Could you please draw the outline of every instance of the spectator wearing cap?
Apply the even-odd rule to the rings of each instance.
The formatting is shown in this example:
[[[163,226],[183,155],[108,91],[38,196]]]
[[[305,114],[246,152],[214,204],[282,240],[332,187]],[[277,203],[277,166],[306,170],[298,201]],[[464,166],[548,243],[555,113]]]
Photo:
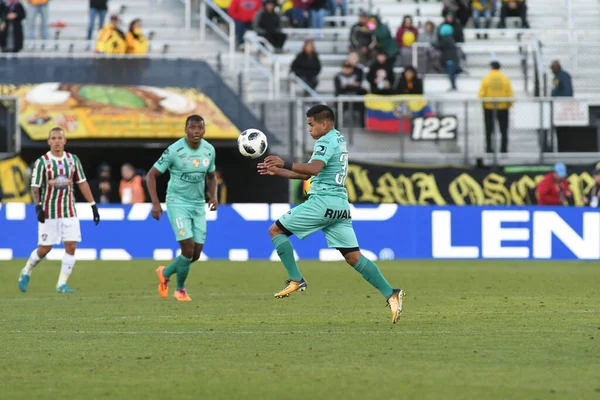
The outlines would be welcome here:
[[[21,51],[23,47],[23,29],[22,22],[26,17],[26,11],[22,4],[17,0],[6,0],[4,1],[0,1],[0,52],[11,52],[15,53]]]
[[[244,43],[244,35],[246,31],[252,28],[253,21],[257,12],[262,9],[262,0],[232,0],[232,1],[228,9],[228,13],[235,23],[235,32],[238,46],[242,46]]]
[[[110,22],[103,27],[98,34],[96,46],[96,53],[101,54],[125,54],[127,48],[125,40],[125,36],[119,28],[119,17],[116,15],[111,15]]]
[[[441,38],[440,31],[441,27],[445,25],[449,25],[453,28],[452,31],[452,35],[456,43],[464,43],[465,39],[464,38],[464,32],[462,27],[460,23],[456,19],[454,12],[450,11],[445,16],[444,22],[440,26],[438,29],[438,42]]]
[[[254,29],[257,34],[265,38],[268,42],[272,44],[276,51],[276,52],[280,52],[288,36],[282,31],[280,16],[275,12],[276,0],[268,0],[265,4],[265,8],[257,12],[253,23]]]
[[[596,168],[593,173],[593,176],[595,183],[588,193],[584,197],[584,203],[588,206],[593,208],[597,208],[600,204],[600,168]]]
[[[35,40],[35,27],[36,19],[39,14],[40,17],[40,32],[42,40],[48,40],[49,36],[48,29],[48,8],[49,0],[26,0],[28,4],[27,11],[27,40]]]
[[[367,80],[370,85],[372,94],[385,95],[389,95],[393,94],[395,77],[394,75],[393,66],[388,61],[385,51],[381,51],[377,54],[376,58],[370,66],[367,76]]]
[[[377,40],[367,26],[368,22],[368,14],[362,9],[359,14],[359,21],[351,27],[350,36],[350,50],[357,52],[360,56],[360,62],[367,63],[371,61],[374,49],[377,44]]]
[[[459,71],[459,66],[460,58],[459,51],[454,38],[454,28],[452,24],[445,22],[439,27],[438,34],[438,42],[436,46],[440,53],[441,62],[450,80],[451,86],[450,90],[453,91],[457,89],[456,82],[456,77]]]
[[[470,0],[442,0],[443,5],[442,14],[444,18],[449,14],[451,14],[457,18],[462,28],[466,25],[471,15],[471,7]]]
[[[472,15],[474,26],[477,30],[482,28],[480,21],[482,17],[484,20],[484,24],[483,28],[488,29],[491,27],[492,15],[495,11],[497,6],[496,4],[497,0],[472,0]],[[488,39],[488,35],[486,32],[483,36],[484,39]],[[477,33],[476,37],[479,39],[481,38],[481,34]]]
[[[573,89],[572,80],[570,74],[562,68],[559,61],[556,60],[551,63],[551,69],[554,75],[553,84],[553,88],[551,92],[552,97],[573,97]]]
[[[368,92],[362,87],[363,71],[347,60],[342,66],[342,70],[334,76],[335,96],[364,96]],[[360,126],[364,126],[364,121],[365,107],[363,102],[351,102],[353,103],[344,102],[343,107],[344,110],[351,109],[359,114],[360,118],[359,122]]]
[[[525,0],[502,0],[502,3],[500,15],[500,20],[498,28],[506,28],[506,18],[509,16],[518,16],[521,20],[521,28],[526,29],[530,27],[527,21],[527,6]]]
[[[566,181],[567,173],[567,169],[564,163],[558,163],[554,165],[553,171],[545,175],[536,188],[536,196],[538,201],[538,205],[544,205],[553,206],[564,205],[566,198],[572,197],[572,193],[569,189],[567,179]]]
[[[497,119],[501,136],[501,152],[506,154],[508,147],[508,136],[509,110],[512,105],[511,101],[484,101],[483,106],[486,135],[486,152],[489,153],[493,152],[492,147],[492,134],[494,131],[495,121]],[[491,69],[490,73],[481,81],[479,92],[479,97],[483,99],[490,98],[513,98],[513,89],[509,78],[500,71],[501,66],[497,60],[490,63]]]
[[[92,38],[96,19],[98,19],[98,27],[99,29],[104,26],[105,19],[108,8],[108,0],[89,0],[89,23],[88,27],[87,40],[91,40]]]

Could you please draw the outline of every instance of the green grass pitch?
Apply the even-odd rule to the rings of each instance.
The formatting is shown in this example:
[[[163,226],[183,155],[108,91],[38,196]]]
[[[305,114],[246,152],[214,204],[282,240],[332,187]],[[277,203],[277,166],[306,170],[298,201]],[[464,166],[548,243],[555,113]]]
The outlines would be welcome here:
[[[79,291],[72,296],[53,292],[60,263],[46,260],[34,270],[28,293],[19,293],[16,280],[23,261],[1,262],[0,301],[0,399],[292,399],[487,399],[600,399],[600,263],[518,262],[380,262],[381,269],[391,283],[406,290],[405,313],[394,327],[383,298],[344,263],[300,262],[300,267],[309,284],[307,291],[276,301],[272,294],[284,286],[285,270],[278,262],[201,262],[193,265],[188,282],[191,304],[158,297],[154,261],[104,262],[78,261],[69,284]]]

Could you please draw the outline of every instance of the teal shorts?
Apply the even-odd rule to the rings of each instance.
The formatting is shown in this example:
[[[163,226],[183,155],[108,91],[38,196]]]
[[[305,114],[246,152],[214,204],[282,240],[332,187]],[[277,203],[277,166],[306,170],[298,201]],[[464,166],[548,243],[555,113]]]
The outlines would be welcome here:
[[[188,239],[193,237],[195,243],[204,244],[206,237],[206,229],[207,225],[206,220],[206,209],[205,205],[189,207],[191,206],[178,206],[171,204],[167,204],[167,211],[169,219],[177,241]]]
[[[295,235],[301,240],[318,231],[323,231],[329,248],[346,249],[358,249],[358,242],[352,224],[349,202],[343,198],[335,196],[317,196],[313,195],[304,203],[294,208],[282,216],[276,223],[284,232]]]

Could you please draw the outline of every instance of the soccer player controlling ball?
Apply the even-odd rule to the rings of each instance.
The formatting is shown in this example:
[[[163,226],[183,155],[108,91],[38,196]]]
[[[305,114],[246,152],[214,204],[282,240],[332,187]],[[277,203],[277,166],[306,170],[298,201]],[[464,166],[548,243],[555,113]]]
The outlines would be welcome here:
[[[320,230],[324,232],[329,247],[338,249],[348,263],[356,270],[387,299],[387,303],[392,312],[392,323],[396,322],[402,311],[404,291],[392,288],[380,272],[377,265],[362,255],[352,224],[347,192],[345,187],[348,165],[348,153],[345,139],[334,127],[334,113],[327,105],[316,105],[306,112],[310,135],[316,140],[312,156],[308,163],[287,163],[275,156],[268,156],[263,163],[258,163],[258,170],[261,175],[275,175],[290,179],[299,179],[306,180],[312,177],[308,200],[280,217],[269,229],[270,236],[280,258],[288,273],[289,277],[283,290],[275,294],[275,298],[283,298],[298,290],[304,291],[308,284],[301,274],[295,260],[293,248],[289,238],[293,234],[302,239]]]
[[[81,240],[80,224],[76,214],[75,206],[73,182],[77,183],[84,197],[91,204],[95,225],[100,221],[99,213],[78,156],[63,150],[67,141],[63,129],[57,127],[50,130],[48,140],[50,150],[35,161],[31,179],[31,190],[33,201],[35,205],[38,222],[38,247],[31,254],[25,266],[22,270],[18,282],[19,289],[23,292],[27,290],[33,268],[51,251],[53,246],[63,242],[65,247],[65,253],[62,259],[61,271],[56,287],[58,293],[71,293],[75,292],[66,284],[75,264],[75,252],[77,245]]]
[[[176,273],[177,279],[177,286],[174,296],[178,301],[191,301],[185,287],[185,282],[188,275],[191,263],[199,259],[205,242],[206,232],[205,178],[208,178],[209,205],[212,212],[218,208],[217,194],[217,180],[215,176],[215,148],[204,139],[205,130],[205,121],[200,115],[191,115],[186,120],[185,128],[186,136],[169,146],[147,174],[147,184],[152,203],[152,216],[159,221],[162,211],[156,188],[156,178],[169,170],[170,174],[166,199],[168,215],[171,225],[181,249],[181,254],[168,267],[161,266],[156,270],[159,281],[158,292],[165,299],[168,295],[168,283],[171,276]]]

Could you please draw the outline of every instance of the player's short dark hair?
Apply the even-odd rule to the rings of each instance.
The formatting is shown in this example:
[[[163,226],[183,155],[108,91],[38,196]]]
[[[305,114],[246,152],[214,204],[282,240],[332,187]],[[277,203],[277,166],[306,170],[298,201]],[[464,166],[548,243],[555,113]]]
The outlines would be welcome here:
[[[194,114],[187,117],[185,124],[186,128],[188,126],[189,122],[200,122],[204,123],[205,122],[203,117],[199,115],[195,114]]]
[[[49,135],[48,137],[49,139],[53,131],[59,131],[63,133],[63,136],[65,136],[65,133],[63,128],[58,127],[54,127],[49,131],[48,135]]]
[[[319,122],[328,121],[335,122],[335,116],[333,110],[329,106],[320,104],[312,107],[306,112],[306,117],[312,117],[315,121]]]

